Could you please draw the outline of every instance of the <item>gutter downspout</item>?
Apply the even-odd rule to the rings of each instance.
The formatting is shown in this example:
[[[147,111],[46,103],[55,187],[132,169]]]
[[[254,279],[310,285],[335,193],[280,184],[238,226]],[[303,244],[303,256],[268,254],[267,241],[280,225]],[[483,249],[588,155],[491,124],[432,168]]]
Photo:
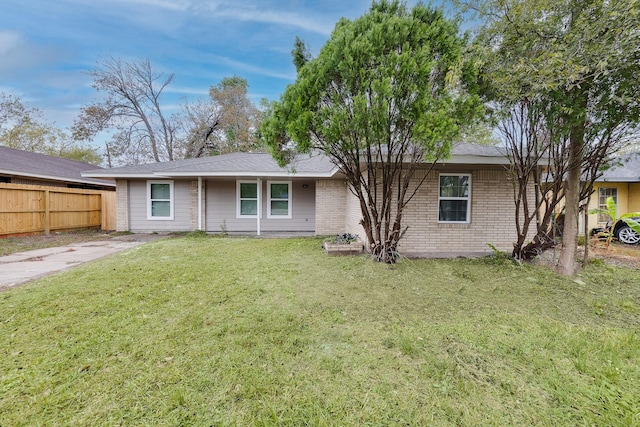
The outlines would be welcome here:
[[[198,178],[198,230],[202,230],[203,229],[202,224],[202,178],[200,175]]]

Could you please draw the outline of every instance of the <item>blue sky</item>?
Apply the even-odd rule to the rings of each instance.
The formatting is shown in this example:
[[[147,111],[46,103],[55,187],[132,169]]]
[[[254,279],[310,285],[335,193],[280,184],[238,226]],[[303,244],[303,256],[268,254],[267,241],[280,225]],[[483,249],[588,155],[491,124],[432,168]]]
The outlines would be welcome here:
[[[316,1],[294,0],[3,0],[0,15],[0,91],[20,97],[25,105],[42,109],[46,118],[64,128],[70,126],[81,107],[97,98],[98,94],[91,86],[91,78],[86,72],[96,67],[101,59],[112,56],[126,60],[149,59],[155,70],[175,74],[174,82],[166,89],[165,106],[174,109],[183,98],[206,97],[210,86],[217,84],[223,77],[237,75],[248,80],[251,99],[256,103],[262,98],[276,99],[296,77],[290,54],[296,34],[305,40],[315,55],[326,41],[340,17],[354,19],[367,12],[371,4],[371,0],[328,0]]]

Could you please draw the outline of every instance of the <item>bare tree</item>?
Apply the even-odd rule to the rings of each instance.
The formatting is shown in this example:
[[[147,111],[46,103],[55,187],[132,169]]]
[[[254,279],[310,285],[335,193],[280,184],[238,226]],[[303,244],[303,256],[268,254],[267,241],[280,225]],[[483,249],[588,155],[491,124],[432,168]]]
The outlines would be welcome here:
[[[115,57],[108,57],[100,66],[89,73],[94,79],[93,87],[99,92],[106,94],[106,98],[102,101],[83,107],[72,128],[75,139],[91,140],[100,132],[109,128],[116,132],[107,144],[108,158],[116,157],[126,163],[138,163],[148,161],[158,162],[176,159],[176,134],[177,126],[174,119],[167,116],[161,105],[161,96],[165,88],[172,82],[174,75],[154,72],[149,61],[127,62]]]

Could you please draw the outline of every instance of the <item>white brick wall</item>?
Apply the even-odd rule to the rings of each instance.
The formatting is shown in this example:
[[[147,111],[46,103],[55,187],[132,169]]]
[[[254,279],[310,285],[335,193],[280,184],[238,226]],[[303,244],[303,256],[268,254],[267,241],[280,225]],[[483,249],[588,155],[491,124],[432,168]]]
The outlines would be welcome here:
[[[511,252],[516,236],[514,216],[513,185],[509,179],[505,169],[498,167],[494,169],[476,169],[455,167],[445,167],[431,172],[403,213],[402,227],[409,227],[399,246],[400,253],[407,256],[437,256],[448,257],[462,255],[479,255],[492,253],[489,243],[502,251]],[[348,189],[345,181],[341,180],[317,181],[316,206],[317,210],[316,225],[316,234],[334,234],[346,232],[357,234],[364,240],[365,234],[360,224],[361,216],[359,201]],[[439,175],[441,173],[471,173],[471,208],[470,223],[464,224],[438,223],[438,195]],[[423,178],[426,171],[419,171],[412,181],[414,186]]]
[[[117,201],[116,216],[116,231],[122,232],[123,231],[129,231],[129,197],[128,180],[116,180],[116,197]]]
[[[513,249],[513,243],[516,239],[515,222],[515,208],[513,200],[513,185],[504,169],[488,170],[469,170],[457,169],[449,170],[432,171],[414,198],[404,211],[403,226],[410,226],[399,246],[400,252],[407,255],[426,256],[449,256],[491,253],[490,244],[501,250],[509,252]],[[438,223],[438,194],[439,176],[440,172],[445,173],[471,173],[471,208],[470,223],[464,224]],[[418,176],[413,181],[415,182],[422,177]]]
[[[315,234],[320,235],[327,235],[343,233],[347,231],[345,228],[345,209],[348,190],[346,181],[342,180],[316,180],[316,186],[315,203],[316,205]]]

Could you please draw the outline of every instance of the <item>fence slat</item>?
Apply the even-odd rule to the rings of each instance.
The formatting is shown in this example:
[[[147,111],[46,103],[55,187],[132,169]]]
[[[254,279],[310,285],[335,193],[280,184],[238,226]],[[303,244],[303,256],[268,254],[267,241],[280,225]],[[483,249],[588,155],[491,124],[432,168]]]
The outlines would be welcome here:
[[[0,237],[15,234],[43,233],[47,234],[54,231],[87,228],[100,228],[104,230],[115,230],[116,202],[115,191],[88,190],[18,184],[0,183]]]

